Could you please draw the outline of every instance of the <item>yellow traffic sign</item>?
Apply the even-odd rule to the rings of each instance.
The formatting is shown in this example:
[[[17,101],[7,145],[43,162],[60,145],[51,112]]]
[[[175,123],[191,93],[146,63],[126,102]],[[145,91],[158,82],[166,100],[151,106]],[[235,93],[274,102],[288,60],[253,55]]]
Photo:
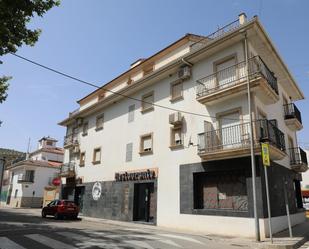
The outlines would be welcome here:
[[[263,165],[266,166],[270,166],[270,160],[269,145],[266,143],[261,143],[262,155]]]

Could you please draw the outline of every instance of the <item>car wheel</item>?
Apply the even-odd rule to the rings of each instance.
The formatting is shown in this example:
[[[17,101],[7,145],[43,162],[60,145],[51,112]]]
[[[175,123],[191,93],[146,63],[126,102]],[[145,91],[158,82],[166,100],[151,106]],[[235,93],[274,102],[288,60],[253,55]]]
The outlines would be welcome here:
[[[44,212],[43,210],[41,214],[42,218],[46,218],[46,214],[45,211]]]
[[[72,218],[75,220],[79,219],[78,218],[78,215],[74,215]]]
[[[58,220],[62,218],[60,214],[59,213],[55,213],[54,217],[57,221]]]

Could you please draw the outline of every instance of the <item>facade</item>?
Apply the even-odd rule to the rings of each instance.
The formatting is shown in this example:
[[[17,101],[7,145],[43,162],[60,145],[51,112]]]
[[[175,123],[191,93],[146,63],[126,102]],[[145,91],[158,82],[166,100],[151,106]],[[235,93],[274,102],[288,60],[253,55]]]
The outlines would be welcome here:
[[[252,117],[253,135],[257,180],[258,212],[262,237],[268,235],[265,184],[261,155],[260,142],[268,143],[270,148],[271,164],[269,176],[274,232],[287,228],[283,196],[284,187],[287,193],[293,225],[305,219],[300,190],[301,173],[307,170],[306,156],[298,146],[296,132],[302,128],[300,113],[294,102],[305,98],[276,50],[257,17],[249,20],[242,13],[236,21],[206,37],[188,34],[147,59],[141,59],[131,65],[130,69],[107,84],[78,101],[80,107],[59,124],[68,128],[64,142],[65,154],[61,171],[62,181],[62,197],[74,200],[80,204],[84,215],[118,220],[147,222],[167,227],[174,227],[209,233],[236,236],[254,237],[253,197],[250,155],[250,112]],[[247,89],[249,81],[251,92],[251,112],[249,111]]]
[[[60,170],[60,167],[63,161],[63,149],[56,146],[57,140],[49,137],[44,137],[39,140],[39,146],[37,150],[27,155],[27,159],[15,162],[7,166],[4,175],[6,180],[2,187],[6,191],[6,196],[4,196],[1,204],[5,206],[16,207],[41,207],[44,202],[44,196],[47,197],[47,201],[56,198],[57,192],[59,198],[59,192],[56,186],[53,186],[52,182],[54,178],[57,178]]]
[[[7,190],[8,190],[7,186],[8,186],[9,179],[8,172],[6,169],[7,166],[17,162],[25,159],[26,155],[26,153],[10,149],[2,148],[0,148],[0,203],[2,202],[6,202]]]

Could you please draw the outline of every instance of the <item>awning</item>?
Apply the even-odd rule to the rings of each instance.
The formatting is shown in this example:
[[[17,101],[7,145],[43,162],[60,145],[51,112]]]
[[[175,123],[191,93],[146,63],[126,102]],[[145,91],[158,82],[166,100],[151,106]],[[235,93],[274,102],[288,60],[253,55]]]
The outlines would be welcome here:
[[[300,191],[302,192],[302,197],[305,198],[309,198],[309,190],[304,190]]]

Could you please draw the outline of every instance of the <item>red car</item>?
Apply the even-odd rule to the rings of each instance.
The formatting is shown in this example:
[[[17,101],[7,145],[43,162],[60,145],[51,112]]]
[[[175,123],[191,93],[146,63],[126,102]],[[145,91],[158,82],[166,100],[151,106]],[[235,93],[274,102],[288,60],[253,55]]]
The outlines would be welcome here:
[[[57,219],[60,219],[64,217],[68,217],[72,218],[77,219],[79,211],[79,209],[77,205],[72,201],[64,200],[55,200],[51,202],[46,206],[42,208],[42,217],[44,218],[48,215],[54,216],[56,220]]]

